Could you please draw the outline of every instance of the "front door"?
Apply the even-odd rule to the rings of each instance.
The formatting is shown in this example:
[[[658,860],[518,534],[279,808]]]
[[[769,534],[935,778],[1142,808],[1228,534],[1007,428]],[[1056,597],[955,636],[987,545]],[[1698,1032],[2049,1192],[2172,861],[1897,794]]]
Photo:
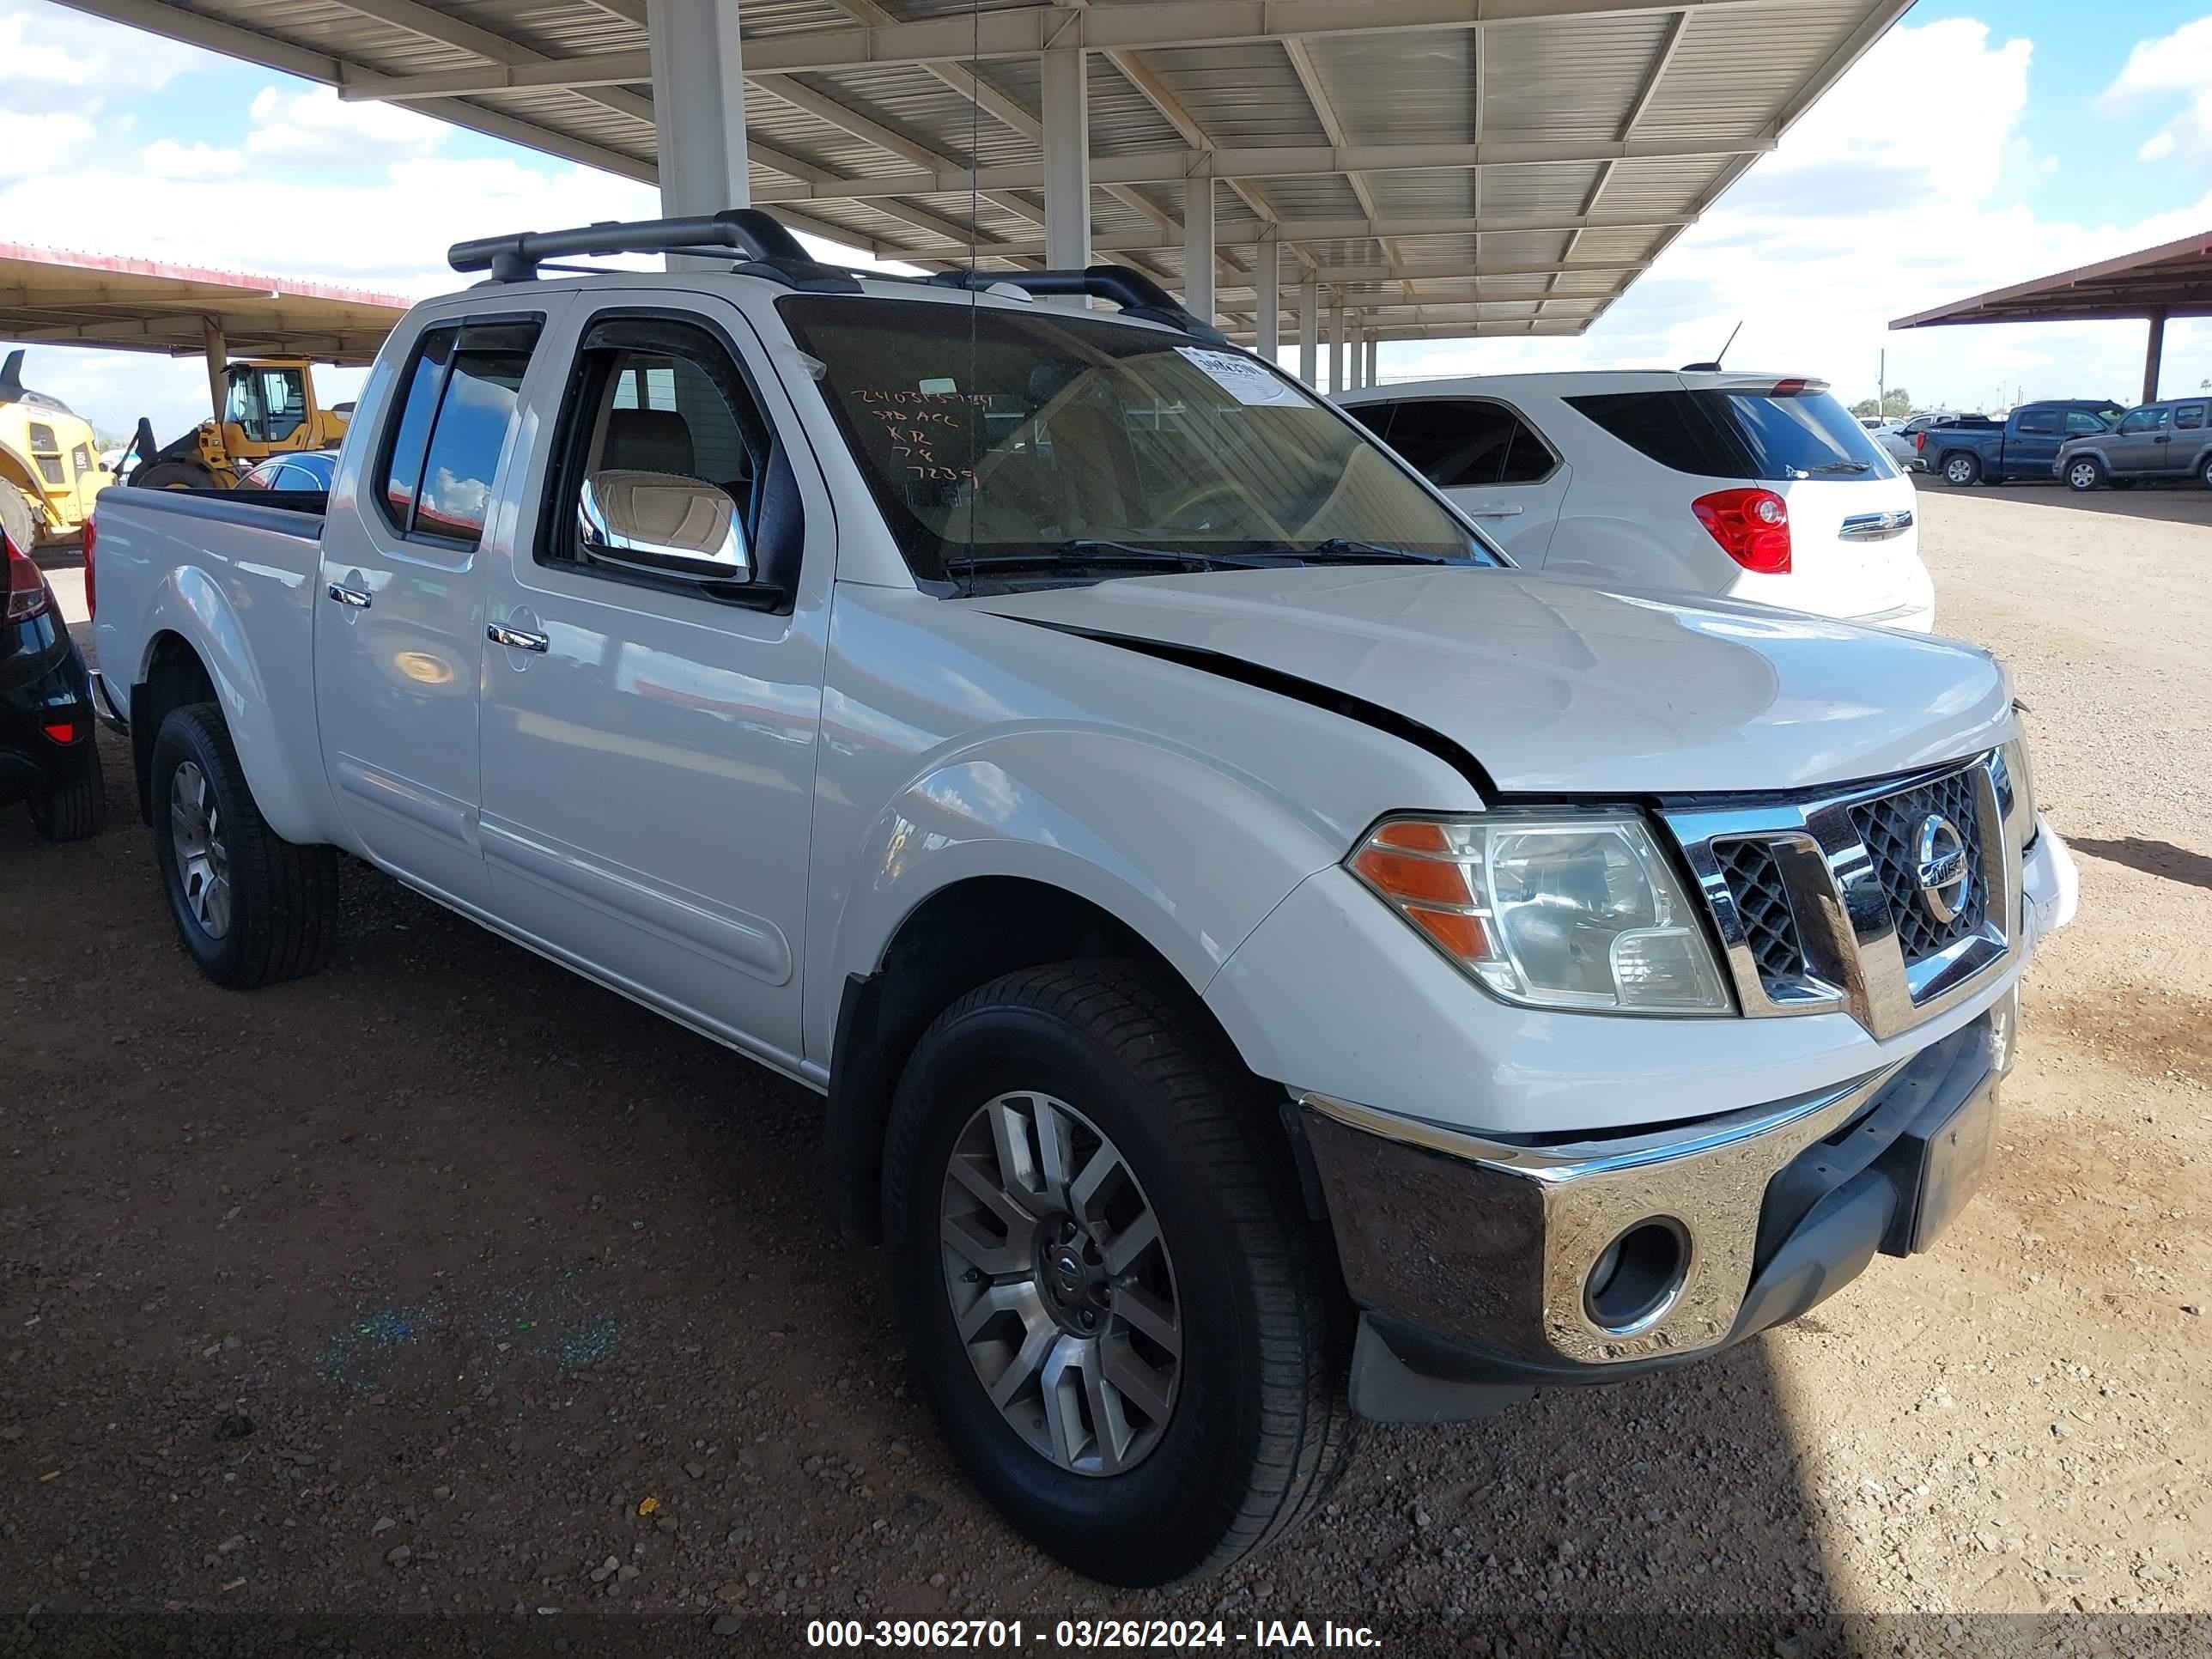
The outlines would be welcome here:
[[[536,317],[428,323],[394,380],[374,398],[380,413],[377,440],[334,490],[314,603],[314,681],[327,774],[340,809],[362,851],[386,867],[450,901],[481,907],[489,887],[478,844],[478,676],[483,649],[483,564],[501,551],[512,524],[488,530],[509,467],[519,467],[519,396],[544,324]]]
[[[534,533],[496,573],[487,622],[501,633],[486,648],[482,825],[493,889],[502,919],[608,981],[778,1063],[796,1065],[811,804],[835,534],[827,492],[803,446],[788,454],[775,434],[799,428],[749,325],[734,305],[702,298],[673,313],[665,293],[598,294],[564,349],[562,438],[531,489]],[[754,560],[756,581],[741,587],[646,573],[598,559],[580,544],[577,513],[583,479],[611,471],[708,480],[731,496]]]
[[[2166,458],[2172,448],[2172,406],[2164,404],[2149,404],[2135,409],[2124,416],[2106,447],[2112,475],[2127,477],[2153,476],[2169,470]]]

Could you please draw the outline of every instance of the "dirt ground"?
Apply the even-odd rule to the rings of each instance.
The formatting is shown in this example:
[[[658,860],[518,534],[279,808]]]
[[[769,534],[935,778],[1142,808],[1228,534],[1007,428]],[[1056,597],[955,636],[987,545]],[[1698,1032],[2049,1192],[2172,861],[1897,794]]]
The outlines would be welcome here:
[[[1685,1375],[1546,1396],[1503,1419],[1452,1430],[1375,1429],[1326,1515],[1279,1551],[1211,1583],[1153,1595],[1113,1594],[1073,1577],[1013,1538],[962,1484],[908,1389],[874,1255],[831,1243],[818,1194],[815,1097],[356,868],[346,878],[344,950],[321,977],[242,998],[206,985],[174,943],[118,747],[108,750],[113,825],[89,844],[46,848],[13,811],[0,827],[0,1652],[239,1650],[795,1651],[808,1618],[1022,1617],[1030,1646],[1059,1619],[1218,1617],[1229,1647],[1264,1648],[1270,1619],[1369,1626],[1396,1653],[1703,1652],[2176,1651],[2211,1642],[2212,1164],[2212,495],[1936,489],[1921,498],[1944,627],[1996,649],[2030,708],[2043,802],[2081,860],[2083,915],[2037,962],[1990,1183],[1934,1255],[1876,1266],[1816,1314]]]

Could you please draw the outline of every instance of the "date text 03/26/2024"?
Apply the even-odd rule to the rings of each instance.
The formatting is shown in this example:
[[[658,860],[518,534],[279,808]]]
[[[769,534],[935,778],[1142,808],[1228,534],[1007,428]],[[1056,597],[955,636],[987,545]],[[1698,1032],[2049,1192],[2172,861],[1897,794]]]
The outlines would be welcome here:
[[[1174,1650],[1243,1646],[1261,1650],[1298,1649],[1370,1650],[1382,1646],[1380,1636],[1365,1626],[1300,1620],[1261,1620],[1242,1627],[1222,1620],[1060,1620],[1050,1625],[1018,1620],[943,1619],[930,1620],[810,1620],[805,1630],[808,1647],[818,1649],[1019,1650],[1047,1644],[1057,1650]]]

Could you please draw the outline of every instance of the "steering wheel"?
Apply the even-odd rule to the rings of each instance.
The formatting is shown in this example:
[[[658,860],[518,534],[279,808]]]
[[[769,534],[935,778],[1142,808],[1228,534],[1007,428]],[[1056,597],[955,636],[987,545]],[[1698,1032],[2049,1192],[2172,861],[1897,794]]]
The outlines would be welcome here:
[[[1239,485],[1229,481],[1212,481],[1194,485],[1176,499],[1162,515],[1162,527],[1206,532],[1215,528],[1211,522],[1196,515],[1214,502],[1242,508],[1244,505],[1243,494]]]

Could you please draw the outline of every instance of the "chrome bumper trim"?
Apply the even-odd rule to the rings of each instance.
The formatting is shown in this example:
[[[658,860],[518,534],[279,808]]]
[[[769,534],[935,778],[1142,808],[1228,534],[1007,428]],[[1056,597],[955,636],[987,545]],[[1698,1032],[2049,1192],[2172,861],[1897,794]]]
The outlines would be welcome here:
[[[126,715],[116,703],[102,674],[97,669],[90,671],[88,677],[93,689],[94,710],[97,719],[112,729],[127,735],[130,728]]]
[[[1729,1336],[1750,1284],[1759,1225],[1768,1182],[1803,1151],[1849,1121],[1911,1061],[1902,1061],[1833,1090],[1643,1135],[1540,1147],[1496,1142],[1310,1092],[1299,1097],[1310,1121],[1459,1161],[1457,1201],[1469,1219],[1462,1261],[1428,1260],[1423,1266],[1462,1282],[1425,1288],[1429,1302],[1462,1308],[1467,1328],[1449,1334],[1535,1363],[1602,1365],[1711,1347]],[[1583,1285],[1600,1255],[1625,1231],[1655,1216],[1680,1221],[1692,1242],[1686,1275],[1673,1300],[1640,1328],[1626,1334],[1601,1328],[1588,1316]],[[1361,1295],[1363,1249],[1341,1236],[1339,1240],[1355,1296]],[[1361,1151],[1356,1141],[1333,1146],[1324,1164],[1324,1185]],[[1399,1251],[1419,1249],[1411,1237],[1399,1237]]]

